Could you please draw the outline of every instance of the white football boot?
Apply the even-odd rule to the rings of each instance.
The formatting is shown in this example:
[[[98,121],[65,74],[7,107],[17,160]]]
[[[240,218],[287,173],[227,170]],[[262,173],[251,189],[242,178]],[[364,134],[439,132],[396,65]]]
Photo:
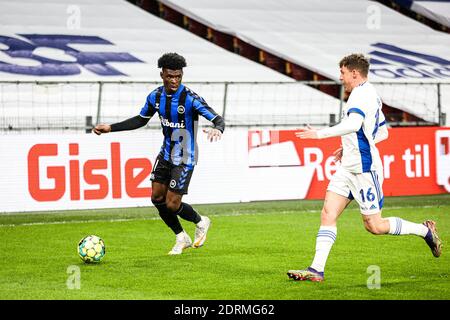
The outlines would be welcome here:
[[[176,235],[176,242],[172,250],[167,254],[172,255],[177,255],[182,254],[183,250],[192,246],[192,241],[188,234],[184,231]]]
[[[196,248],[203,246],[204,242],[205,242],[207,233],[209,228],[211,224],[211,220],[207,217],[206,216],[202,216],[200,222],[196,224],[195,237],[193,247]]]

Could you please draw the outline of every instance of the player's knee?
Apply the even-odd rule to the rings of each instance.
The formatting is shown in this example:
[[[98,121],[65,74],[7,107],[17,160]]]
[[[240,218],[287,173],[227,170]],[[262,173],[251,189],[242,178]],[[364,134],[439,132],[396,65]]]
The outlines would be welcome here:
[[[174,199],[172,200],[167,199],[166,204],[168,211],[175,213],[180,207],[181,203],[178,199]]]
[[[337,215],[335,212],[328,210],[325,208],[323,208],[321,214],[321,224],[324,225],[332,225],[336,223],[336,219]]]
[[[379,235],[384,234],[384,233],[381,227],[377,224],[373,222],[368,221],[364,223],[365,229],[369,232],[374,235]]]
[[[161,203],[165,201],[165,197],[164,195],[152,194],[151,200],[153,204],[157,204]]]

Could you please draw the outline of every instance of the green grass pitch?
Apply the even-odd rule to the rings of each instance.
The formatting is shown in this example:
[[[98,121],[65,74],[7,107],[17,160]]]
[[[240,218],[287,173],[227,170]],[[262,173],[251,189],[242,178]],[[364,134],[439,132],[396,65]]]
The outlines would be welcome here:
[[[307,267],[312,261],[320,218],[321,201],[282,201],[194,206],[202,214],[209,215],[213,223],[204,247],[197,249],[188,249],[180,256],[166,255],[174,243],[174,236],[159,218],[154,208],[113,209],[10,214],[0,214],[0,239],[2,249],[0,263],[0,299],[75,299],[232,300],[370,299],[450,299],[450,256],[446,246],[450,238],[450,195],[433,196],[386,198],[383,217],[396,216],[415,222],[431,219],[436,221],[439,234],[445,245],[441,258],[434,258],[424,240],[415,236],[374,236],[365,231],[359,212],[353,203],[344,213],[338,223],[338,236],[326,266],[324,283],[298,282],[288,279],[286,270]],[[103,238],[106,244],[106,254],[101,263],[93,265],[84,264],[75,252],[80,238],[93,233]],[[380,289],[369,289],[367,284],[373,274],[370,268],[380,268]],[[80,289],[71,289],[67,282],[79,267]],[[187,232],[193,237],[195,225],[182,221]]]

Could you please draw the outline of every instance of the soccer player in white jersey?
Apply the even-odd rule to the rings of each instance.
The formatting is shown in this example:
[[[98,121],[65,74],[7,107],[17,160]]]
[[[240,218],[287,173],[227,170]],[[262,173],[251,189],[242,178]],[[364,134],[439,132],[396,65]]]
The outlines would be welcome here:
[[[437,235],[435,222],[428,220],[420,224],[407,221],[397,217],[383,218],[381,214],[383,203],[383,173],[382,164],[376,144],[388,137],[385,119],[381,109],[382,103],[373,86],[367,79],[369,67],[369,60],[361,54],[352,54],[343,58],[340,62],[340,79],[345,89],[350,95],[344,110],[342,121],[335,126],[318,130],[309,127],[301,130],[295,134],[301,139],[321,139],[330,137],[341,136],[342,147],[335,151],[335,161],[340,161],[341,165],[333,176],[328,186],[321,215],[321,223],[316,240],[316,249],[315,256],[309,268],[302,270],[289,270],[287,275],[295,280],[323,281],[325,264],[332,246],[336,239],[337,233],[336,223],[340,215],[350,202],[354,199],[358,202],[366,230],[376,235],[388,234],[393,235],[416,235],[424,238],[435,257],[439,257],[441,253],[441,241]]]

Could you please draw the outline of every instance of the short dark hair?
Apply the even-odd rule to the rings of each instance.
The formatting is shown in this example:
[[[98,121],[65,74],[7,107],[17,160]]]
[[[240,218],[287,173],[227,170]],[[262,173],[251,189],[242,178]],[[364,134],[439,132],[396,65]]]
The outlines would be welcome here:
[[[165,53],[165,54],[161,56],[158,60],[158,68],[161,68],[173,70],[181,70],[182,68],[187,66],[186,61],[184,57],[176,53]]]
[[[355,53],[344,57],[339,63],[339,68],[345,67],[350,70],[357,70],[365,77],[367,77],[370,65],[369,60],[370,59],[366,58],[363,54],[355,54]]]

